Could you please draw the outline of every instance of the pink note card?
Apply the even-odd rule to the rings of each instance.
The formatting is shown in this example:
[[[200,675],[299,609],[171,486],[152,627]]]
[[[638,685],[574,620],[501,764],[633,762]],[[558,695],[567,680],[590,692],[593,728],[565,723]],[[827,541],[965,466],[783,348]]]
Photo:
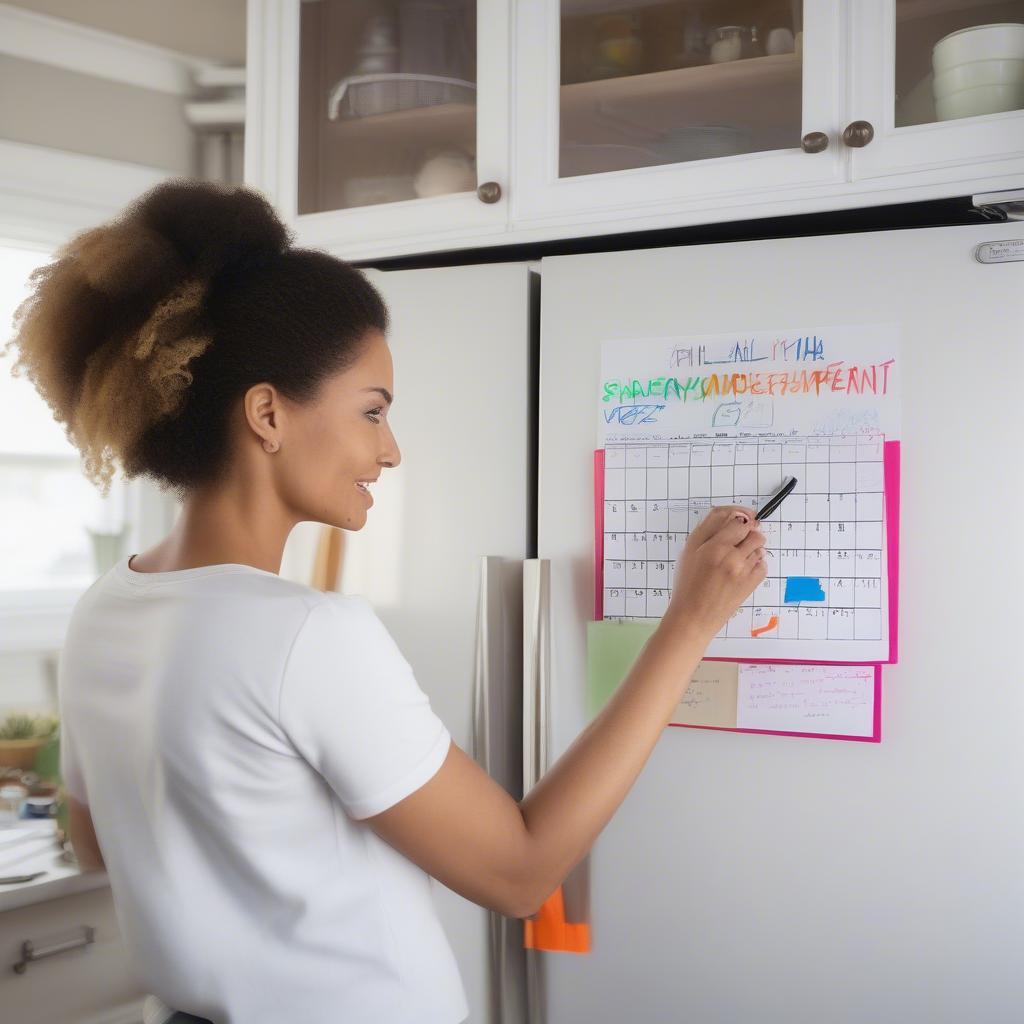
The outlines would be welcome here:
[[[670,724],[672,727],[875,743],[881,742],[881,665],[739,663],[706,661],[701,664]]]

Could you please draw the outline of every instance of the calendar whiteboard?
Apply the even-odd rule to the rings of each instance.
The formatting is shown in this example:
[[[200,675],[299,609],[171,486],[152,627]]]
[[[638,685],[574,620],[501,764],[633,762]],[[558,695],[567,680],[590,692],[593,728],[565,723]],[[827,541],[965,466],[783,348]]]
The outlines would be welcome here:
[[[602,599],[605,618],[659,620],[669,603],[676,560],[689,535],[716,504],[739,504],[758,508],[789,475],[799,482],[777,512],[760,524],[767,536],[768,576],[730,619],[708,649],[708,656],[813,661],[890,661],[890,548],[895,536],[886,520],[886,442],[898,437],[898,333],[893,326],[752,332],[696,338],[660,338],[604,344],[599,428],[604,446],[602,530]],[[898,457],[890,444],[888,459]]]

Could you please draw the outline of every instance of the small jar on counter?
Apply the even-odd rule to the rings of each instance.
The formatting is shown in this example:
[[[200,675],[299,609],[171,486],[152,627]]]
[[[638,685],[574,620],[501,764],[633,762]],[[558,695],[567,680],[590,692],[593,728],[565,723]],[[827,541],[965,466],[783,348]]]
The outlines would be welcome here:
[[[27,797],[25,805],[25,814],[27,818],[34,819],[54,817],[56,812],[56,796],[52,795],[35,795]]]
[[[21,783],[5,782],[0,785],[0,828],[12,827],[20,820],[22,809],[28,797],[28,788]]]

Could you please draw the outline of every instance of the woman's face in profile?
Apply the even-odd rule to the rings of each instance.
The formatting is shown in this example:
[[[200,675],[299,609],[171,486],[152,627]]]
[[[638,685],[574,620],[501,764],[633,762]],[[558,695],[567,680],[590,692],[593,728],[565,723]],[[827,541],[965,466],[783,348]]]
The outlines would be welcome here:
[[[326,381],[318,398],[312,404],[289,407],[287,432],[281,445],[288,448],[288,460],[281,459],[279,480],[283,497],[301,518],[349,530],[361,530],[373,501],[372,494],[373,483],[384,469],[398,465],[401,455],[387,419],[394,390],[392,357],[384,334],[377,330],[368,333],[358,357],[347,368]]]

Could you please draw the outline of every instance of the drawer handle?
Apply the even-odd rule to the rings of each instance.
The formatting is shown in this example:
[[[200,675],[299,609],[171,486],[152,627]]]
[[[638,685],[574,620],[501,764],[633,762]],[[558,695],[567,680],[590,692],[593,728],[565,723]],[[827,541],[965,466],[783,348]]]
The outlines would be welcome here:
[[[27,940],[22,943],[22,959],[13,965],[15,973],[24,974],[29,963],[41,960],[60,953],[87,946],[95,941],[95,929],[90,926],[80,926],[82,930],[82,936],[55,943],[48,947],[37,949],[31,941]]]

